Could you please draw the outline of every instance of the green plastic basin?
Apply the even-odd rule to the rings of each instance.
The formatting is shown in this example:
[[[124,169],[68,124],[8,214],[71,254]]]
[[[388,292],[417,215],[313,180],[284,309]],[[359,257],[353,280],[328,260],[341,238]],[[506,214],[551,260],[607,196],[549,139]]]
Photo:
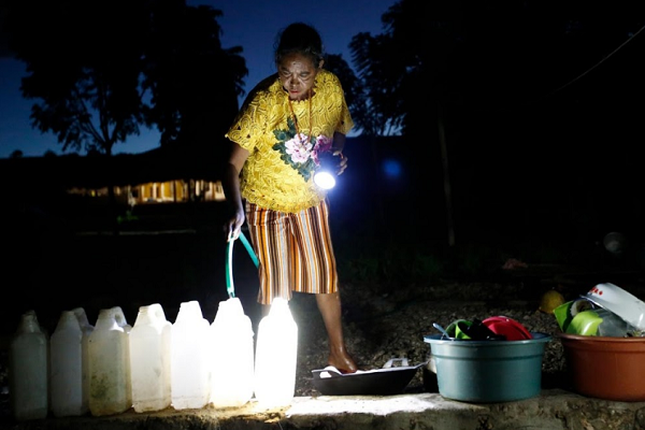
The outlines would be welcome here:
[[[546,343],[552,340],[552,335],[531,331],[532,339],[513,341],[494,341],[450,340],[438,334],[424,336],[424,341],[430,344],[430,360],[436,370],[439,393],[446,398],[460,401],[478,403],[489,403],[513,401],[534,397],[540,394],[542,375],[542,362]]]

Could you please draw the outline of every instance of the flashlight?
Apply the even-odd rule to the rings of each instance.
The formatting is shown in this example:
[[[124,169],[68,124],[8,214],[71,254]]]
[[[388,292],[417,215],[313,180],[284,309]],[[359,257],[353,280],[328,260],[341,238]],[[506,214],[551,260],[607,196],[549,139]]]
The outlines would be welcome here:
[[[333,188],[336,184],[336,180],[333,174],[327,171],[317,171],[314,175],[314,181],[317,186],[323,189],[328,190]]]
[[[332,170],[338,165],[331,152],[325,152],[319,155],[319,161],[320,163],[318,169],[314,173],[314,183],[319,187],[326,190],[332,189],[336,184],[336,175]]]

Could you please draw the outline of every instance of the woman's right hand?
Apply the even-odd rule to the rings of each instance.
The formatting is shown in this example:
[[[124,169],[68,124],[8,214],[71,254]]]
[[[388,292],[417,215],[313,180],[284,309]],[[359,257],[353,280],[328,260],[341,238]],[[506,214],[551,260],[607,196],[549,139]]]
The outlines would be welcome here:
[[[236,240],[239,236],[243,225],[245,220],[245,214],[243,209],[237,209],[231,218],[227,222],[224,227],[227,238],[227,242],[232,240]]]

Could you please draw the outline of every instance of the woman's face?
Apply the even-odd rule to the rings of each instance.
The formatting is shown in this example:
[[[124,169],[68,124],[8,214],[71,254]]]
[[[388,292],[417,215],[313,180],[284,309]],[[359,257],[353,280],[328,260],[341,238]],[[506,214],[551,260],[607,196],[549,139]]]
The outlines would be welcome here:
[[[309,91],[313,87],[318,69],[314,65],[313,61],[307,56],[297,53],[293,53],[284,56],[278,65],[278,75],[283,87],[288,92],[290,100],[302,100],[306,99]],[[318,66],[322,68],[322,60]]]

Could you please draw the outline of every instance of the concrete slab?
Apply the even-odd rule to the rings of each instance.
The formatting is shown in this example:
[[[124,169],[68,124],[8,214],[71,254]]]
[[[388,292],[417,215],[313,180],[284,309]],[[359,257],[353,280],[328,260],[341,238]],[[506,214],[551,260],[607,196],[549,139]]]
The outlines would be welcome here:
[[[136,413],[132,411],[110,417],[75,417],[0,423],[0,430],[115,430],[119,429],[146,430],[242,430],[310,429],[315,430],[387,430],[398,429],[425,430],[597,430],[623,429],[645,430],[645,402],[627,403],[588,398],[567,391],[554,389],[542,391],[540,396],[526,400],[493,404],[474,404],[449,400],[436,393],[407,394],[391,396],[339,396],[295,397],[290,407],[267,409],[253,401],[240,408],[217,409],[210,407],[194,410],[177,411],[171,408],[153,413]]]

